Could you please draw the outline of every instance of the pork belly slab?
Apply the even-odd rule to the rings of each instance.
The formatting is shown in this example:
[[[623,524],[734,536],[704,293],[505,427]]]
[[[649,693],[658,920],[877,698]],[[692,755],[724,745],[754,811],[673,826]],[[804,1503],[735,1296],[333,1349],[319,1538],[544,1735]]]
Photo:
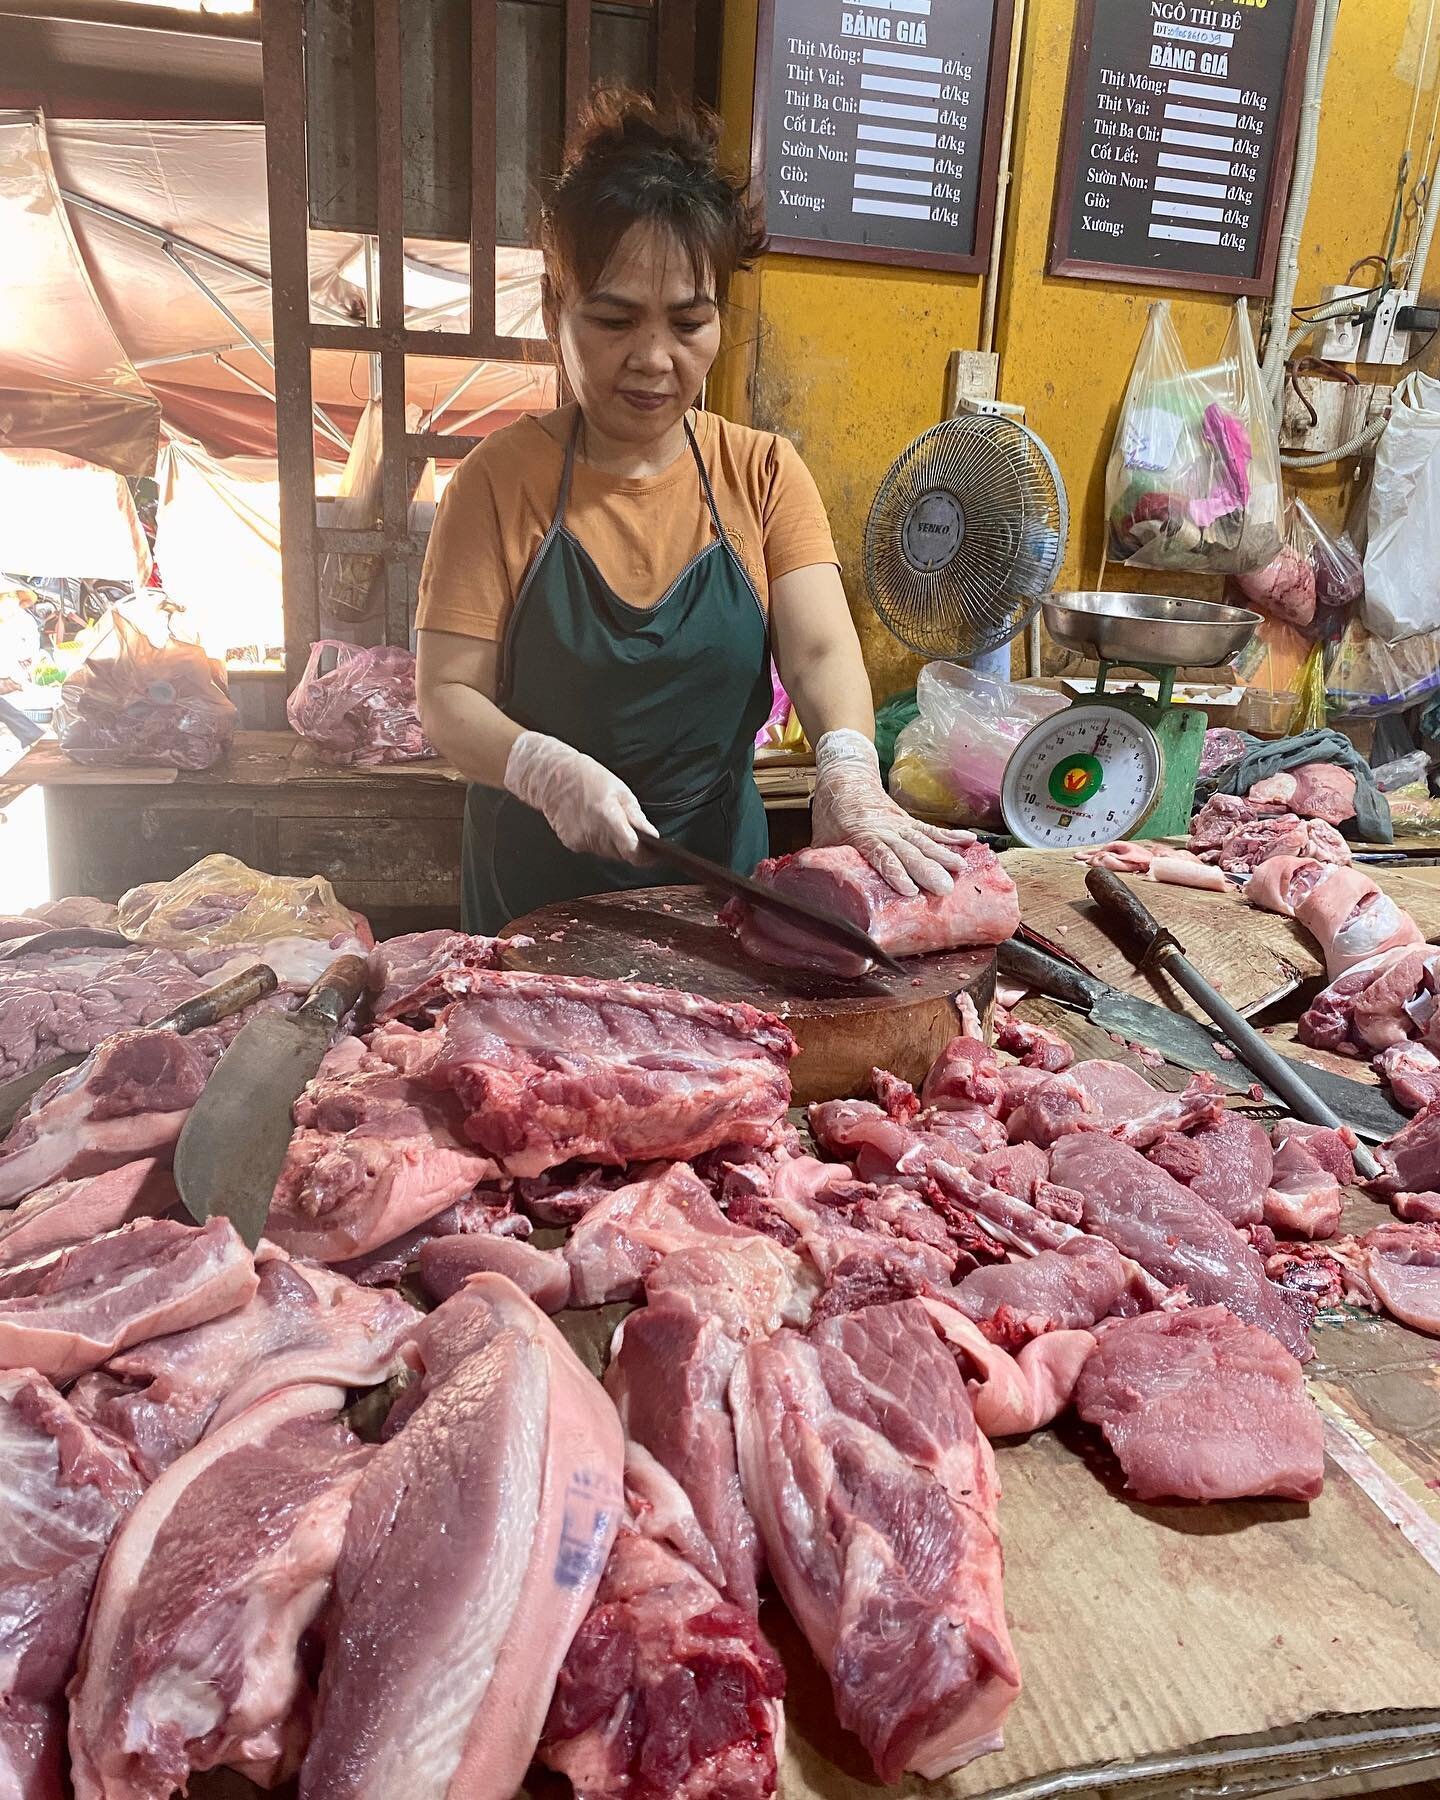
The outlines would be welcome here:
[[[1080,1416],[1102,1429],[1125,1474],[1127,1488],[1141,1500],[1229,1500],[1254,1496],[1313,1500],[1323,1484],[1323,1445],[1320,1415],[1306,1394],[1299,1364],[1270,1334],[1240,1322],[1225,1308],[1212,1305],[1111,1321],[1100,1330],[1098,1346],[1082,1371],[1075,1397]]]
[[[743,1484],[776,1584],[831,1681],[840,1723],[860,1736],[883,1782],[894,1782],[907,1769],[933,1780],[1000,1746],[1002,1721],[1021,1687],[1004,1617],[993,1459],[976,1423],[962,1374],[919,1301],[909,1300],[828,1320],[806,1336],[787,1330],[746,1347],[731,1385]]]
[[[71,1702],[70,1741],[76,1800],[165,1800],[196,1771],[229,1765],[267,1787],[294,1771],[304,1746],[311,1697],[300,1659],[301,1639],[325,1606],[355,1486],[372,1451],[334,1418],[344,1391],[314,1385],[288,1388],[243,1413],[159,1477],[130,1516],[107,1557],[87,1628]]]
[[[897,957],[919,956],[955,948],[998,944],[1013,934],[1020,922],[1019,900],[1014,883],[992,851],[976,842],[960,851],[965,867],[955,874],[950,894],[901,896],[850,846],[806,848],[790,856],[762,861],[754,877],[763,884],[836,914],[863,929],[884,950]],[[720,915],[736,932],[743,950],[757,962],[849,977],[863,975],[871,965],[865,957],[826,942],[787,919],[746,902],[731,901]]]
[[[313,1800],[512,1800],[539,1741],[558,1670],[592,1602],[623,1511],[623,1445],[614,1407],[546,1317],[503,1277],[480,1275],[425,1320],[412,1351],[424,1374],[420,1402],[368,1465],[357,1491],[336,1573],[336,1608],[328,1636],[314,1735],[302,1769],[300,1793]]]

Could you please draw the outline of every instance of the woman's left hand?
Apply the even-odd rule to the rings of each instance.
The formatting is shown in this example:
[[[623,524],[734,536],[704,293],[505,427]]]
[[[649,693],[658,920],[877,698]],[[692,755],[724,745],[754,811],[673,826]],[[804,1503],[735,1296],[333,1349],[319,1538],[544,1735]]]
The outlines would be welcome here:
[[[817,846],[849,844],[903,897],[912,897],[921,890],[942,896],[952,890],[952,874],[964,868],[963,847],[975,841],[973,833],[943,829],[920,822],[904,811],[885,791],[874,745],[856,730],[827,731],[816,747],[817,784],[814,797],[812,842]]]

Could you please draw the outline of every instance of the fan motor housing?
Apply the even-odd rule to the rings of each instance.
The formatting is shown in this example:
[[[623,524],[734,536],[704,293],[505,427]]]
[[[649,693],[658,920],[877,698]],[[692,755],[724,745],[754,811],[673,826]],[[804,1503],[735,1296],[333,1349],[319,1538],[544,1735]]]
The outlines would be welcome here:
[[[956,555],[965,537],[965,515],[962,506],[952,493],[942,488],[932,488],[918,497],[906,511],[900,527],[901,549],[906,561],[919,573],[932,573],[948,567]]]

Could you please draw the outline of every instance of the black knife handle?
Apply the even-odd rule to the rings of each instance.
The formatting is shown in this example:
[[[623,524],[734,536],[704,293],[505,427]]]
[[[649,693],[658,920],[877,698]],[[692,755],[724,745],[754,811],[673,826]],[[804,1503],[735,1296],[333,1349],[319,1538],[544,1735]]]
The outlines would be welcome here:
[[[1054,999],[1087,1012],[1105,991],[1105,984],[1059,960],[1033,945],[1013,937],[998,946],[997,962],[1000,972],[1010,979]]]
[[[351,954],[337,958],[310,989],[299,1011],[307,1016],[318,1016],[327,1020],[332,1027],[337,1027],[357,1001],[366,984],[368,975],[368,960],[364,957]]]
[[[1173,934],[1155,919],[1133,888],[1124,882],[1114,872],[1094,864],[1086,871],[1085,886],[1104,913],[1116,920],[1131,939],[1137,952],[1137,967],[1143,970],[1154,966],[1173,953],[1184,954],[1183,948]]]
[[[230,979],[179,1005],[158,1022],[160,1026],[179,1035],[185,1035],[200,1028],[213,1025],[274,992],[278,984],[275,970],[260,962],[249,967]]]

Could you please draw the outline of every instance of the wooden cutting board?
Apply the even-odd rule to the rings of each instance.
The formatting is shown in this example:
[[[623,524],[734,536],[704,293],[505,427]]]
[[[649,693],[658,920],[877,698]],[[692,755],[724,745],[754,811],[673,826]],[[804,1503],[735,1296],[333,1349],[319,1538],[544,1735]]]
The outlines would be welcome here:
[[[783,1018],[802,1045],[791,1072],[797,1104],[863,1093],[873,1067],[881,1067],[917,1084],[959,1025],[959,997],[966,994],[984,1017],[994,993],[994,952],[970,949],[915,960],[904,977],[880,973],[854,981],[760,966],[743,955],[731,934],[717,923],[715,898],[694,887],[672,886],[589,897],[548,906],[514,922],[509,931],[534,938],[533,947],[507,952],[507,966],[552,974],[639,981],[693,992],[724,1002],[742,1001]]]
[[[1140,879],[1135,888],[1153,915],[1174,933],[1202,974],[1242,1012],[1253,1011],[1293,990],[1300,982],[1324,980],[1325,969],[1316,941],[1293,921],[1248,905],[1239,891],[1215,893]],[[1052,941],[1110,985],[1197,1016],[1203,1016],[1184,993],[1163,974],[1141,976],[1084,887],[1085,866],[1063,851],[1021,850],[1004,853],[1000,859],[1019,889],[1024,923]],[[1425,879],[1425,872],[1378,868],[1364,871],[1414,917],[1428,939],[1440,938],[1440,885]]]

